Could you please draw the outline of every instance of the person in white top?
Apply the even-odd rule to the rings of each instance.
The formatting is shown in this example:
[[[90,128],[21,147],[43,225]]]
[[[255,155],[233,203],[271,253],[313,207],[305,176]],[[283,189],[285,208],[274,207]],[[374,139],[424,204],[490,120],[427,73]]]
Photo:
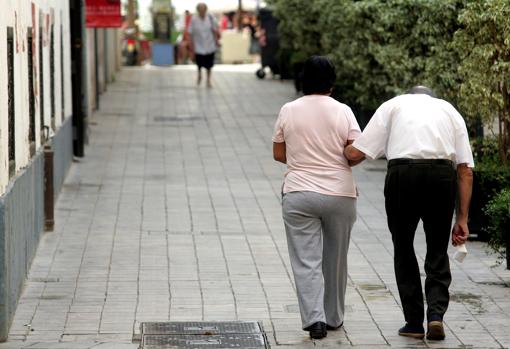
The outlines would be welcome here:
[[[452,245],[464,244],[469,234],[467,223],[472,187],[472,170],[474,163],[466,126],[462,117],[450,103],[436,97],[430,89],[424,86],[415,86],[406,94],[398,96],[382,104],[377,110],[359,138],[344,150],[344,154],[348,160],[361,161],[366,157],[374,159],[384,155],[389,160],[384,190],[386,213],[394,247],[394,267],[406,323],[399,331],[399,335],[420,338],[424,337],[424,306],[419,267],[414,250],[413,242],[418,222],[422,220],[427,242],[425,292],[427,304],[427,319],[428,323],[427,338],[433,340],[443,340],[445,336],[442,320],[448,306],[451,275],[447,251],[452,220],[458,191],[459,201],[455,224],[452,231]]]
[[[211,71],[214,64],[215,54],[219,44],[219,28],[217,23],[213,16],[207,12],[207,5],[204,3],[199,3],[196,8],[197,10],[197,14],[193,16],[188,30],[190,35],[191,46],[193,50],[193,53],[198,70],[197,84],[200,85],[202,77],[200,69],[205,68],[207,72],[207,86],[211,88]]]
[[[308,331],[312,339],[324,338],[329,330],[336,330],[343,325],[345,310],[345,295],[347,283],[347,255],[352,227],[356,219],[356,187],[349,162],[343,155],[344,148],[362,134],[351,108],[330,97],[336,75],[334,66],[327,57],[314,56],[305,61],[303,73],[303,88],[304,96],[284,105],[275,124],[273,136],[273,159],[287,165],[282,192],[282,210],[291,264],[293,270],[301,316],[303,330]]]

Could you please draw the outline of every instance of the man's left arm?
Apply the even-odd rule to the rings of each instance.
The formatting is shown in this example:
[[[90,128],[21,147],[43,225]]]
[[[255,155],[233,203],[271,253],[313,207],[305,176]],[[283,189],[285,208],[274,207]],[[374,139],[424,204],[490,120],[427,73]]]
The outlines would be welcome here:
[[[367,157],[371,159],[374,159],[384,154],[387,139],[388,139],[387,119],[390,117],[391,109],[391,103],[385,102],[377,109],[373,116],[364,129],[362,135],[351,144],[347,145],[344,150],[344,156],[348,159],[351,166],[353,166],[363,161]]]
[[[455,134],[455,147],[457,167],[458,206],[456,216],[456,222],[452,230],[452,244],[455,246],[465,243],[469,235],[468,222],[469,208],[472,194],[473,174],[474,160],[469,140],[467,128],[463,118],[453,106],[449,105],[452,117],[456,125]]]
[[[457,182],[459,197],[459,203],[456,218],[456,222],[452,231],[452,244],[455,246],[463,244],[466,242],[469,235],[468,222],[469,207],[472,193],[473,175],[472,169],[466,164],[459,164],[457,167]]]

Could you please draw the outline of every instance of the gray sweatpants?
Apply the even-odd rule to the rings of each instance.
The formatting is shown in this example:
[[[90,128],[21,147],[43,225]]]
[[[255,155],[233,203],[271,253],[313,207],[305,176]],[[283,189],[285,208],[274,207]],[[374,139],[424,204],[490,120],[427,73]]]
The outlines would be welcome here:
[[[313,192],[292,192],[284,195],[282,201],[284,219],[291,265],[293,270],[301,316],[303,329],[316,322],[322,321],[337,328],[343,321],[345,305],[345,294],[347,282],[347,256],[351,230],[356,218],[356,199],[348,197],[325,195]]]

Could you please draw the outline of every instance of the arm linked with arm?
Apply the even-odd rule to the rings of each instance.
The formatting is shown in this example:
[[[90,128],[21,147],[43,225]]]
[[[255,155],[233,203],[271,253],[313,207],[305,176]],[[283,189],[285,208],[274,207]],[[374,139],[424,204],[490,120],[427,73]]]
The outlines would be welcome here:
[[[371,159],[374,159],[384,154],[387,140],[389,136],[387,124],[391,114],[391,106],[388,102],[384,102],[377,110],[365,128],[361,136],[355,140],[353,144],[348,143],[348,144],[344,150],[344,156],[349,160],[349,164],[353,166],[363,161],[367,157]]]
[[[465,164],[459,164],[457,167],[457,181],[459,202],[456,217],[456,222],[452,231],[452,244],[455,246],[463,244],[467,239],[469,235],[468,220],[469,208],[472,194],[473,174],[472,169]]]
[[[353,140],[348,140],[346,146],[344,150],[344,155],[347,159],[350,166],[355,166],[365,160],[365,154],[353,146],[352,147]]]

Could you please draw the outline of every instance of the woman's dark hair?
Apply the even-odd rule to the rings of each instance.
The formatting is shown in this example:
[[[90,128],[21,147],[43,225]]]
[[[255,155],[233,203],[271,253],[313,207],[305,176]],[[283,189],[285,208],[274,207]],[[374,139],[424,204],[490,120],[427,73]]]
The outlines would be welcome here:
[[[321,56],[312,56],[305,61],[302,74],[302,86],[304,95],[317,94],[325,94],[330,92],[334,85],[336,78],[336,74],[334,65],[327,57]]]

